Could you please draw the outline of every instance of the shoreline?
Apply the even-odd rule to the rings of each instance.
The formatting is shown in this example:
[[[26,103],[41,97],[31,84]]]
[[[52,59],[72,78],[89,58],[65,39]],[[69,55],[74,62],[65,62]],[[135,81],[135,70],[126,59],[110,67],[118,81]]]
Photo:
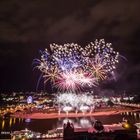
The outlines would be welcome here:
[[[139,110],[140,109],[136,109],[134,110],[121,110],[105,111],[98,112],[88,113],[84,113],[86,114],[80,113],[76,113],[78,114],[73,113],[69,113],[68,115],[65,113],[57,114],[59,113],[49,113],[51,114],[47,113],[39,113],[23,114],[15,114],[10,116],[16,118],[31,119],[53,119],[60,118],[64,118],[69,117],[67,118],[82,117],[87,117],[94,116],[92,117],[97,116],[107,116],[114,115],[126,112],[134,112]]]

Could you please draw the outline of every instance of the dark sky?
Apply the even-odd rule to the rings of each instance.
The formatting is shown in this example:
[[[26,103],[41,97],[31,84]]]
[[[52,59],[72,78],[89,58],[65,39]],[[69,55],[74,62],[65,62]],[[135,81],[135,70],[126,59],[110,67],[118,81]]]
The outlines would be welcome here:
[[[78,43],[83,46],[90,42],[96,39],[104,38],[108,42],[112,42],[114,49],[120,52],[124,56],[126,57],[128,61],[122,60],[118,68],[117,77],[116,81],[106,83],[103,87],[107,88],[124,90],[133,91],[140,91],[140,41],[140,0],[21,0],[1,0],[0,3],[0,75],[0,91],[35,91],[37,81],[39,73],[33,71],[32,62],[34,58],[39,57],[39,51],[49,46],[49,44],[54,42],[60,44],[73,42]]]

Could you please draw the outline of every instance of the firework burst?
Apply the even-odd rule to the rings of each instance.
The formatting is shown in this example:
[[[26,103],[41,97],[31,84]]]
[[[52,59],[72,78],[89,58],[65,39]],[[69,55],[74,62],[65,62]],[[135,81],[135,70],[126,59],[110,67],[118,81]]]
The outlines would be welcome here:
[[[118,62],[119,53],[113,50],[112,46],[111,48],[111,43],[105,43],[104,39],[100,39],[102,40],[96,40],[83,48],[80,45],[72,43],[70,44],[59,45],[55,44],[56,43],[51,44],[49,49],[45,49],[45,51],[41,52],[41,59],[35,59],[35,64],[36,64],[35,68],[39,69],[42,73],[44,81],[44,83],[51,81],[53,85],[59,89],[59,90],[68,91],[75,91],[88,86],[90,87],[99,85],[99,81],[101,81],[107,79],[108,75],[114,71],[115,68],[116,70],[116,65]]]

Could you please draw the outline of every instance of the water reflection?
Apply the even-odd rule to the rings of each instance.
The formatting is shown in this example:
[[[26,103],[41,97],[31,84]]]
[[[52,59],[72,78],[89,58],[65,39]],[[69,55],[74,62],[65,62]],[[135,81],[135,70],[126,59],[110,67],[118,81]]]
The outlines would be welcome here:
[[[79,127],[83,128],[92,127],[92,124],[96,118],[97,119],[99,120],[104,124],[108,124],[117,123],[121,122],[123,117],[124,117],[132,122],[139,122],[140,120],[140,112],[127,112],[116,115],[108,116],[93,117],[89,117],[71,118],[66,118],[48,119],[49,120],[41,119],[36,120],[34,119],[30,119],[12,118],[8,118],[4,120],[2,118],[0,124],[0,129],[4,131],[4,130],[6,131],[10,130],[11,131],[22,130],[26,128],[27,128],[36,132],[47,132],[49,130],[54,129],[58,127],[62,127],[65,122],[66,124],[69,120],[69,122],[74,124],[74,127]]]
[[[5,120],[2,120],[2,131],[4,129],[5,125]]]
[[[9,125],[11,128],[12,124],[12,120],[14,119],[10,118]]]
[[[62,127],[65,122],[66,124],[69,120],[69,122],[74,124],[75,127],[79,127],[84,128],[92,127],[92,124],[95,119],[94,117],[85,117],[81,118],[62,118],[58,120],[56,128],[57,127]]]
[[[139,122],[140,120],[140,113],[138,112],[127,112],[120,114],[129,120],[133,122]]]
[[[90,120],[86,118],[82,118],[81,120],[80,118],[80,126],[84,128],[92,127],[93,122]]]
[[[134,112],[133,114],[135,119],[137,119],[137,113]]]
[[[30,120],[32,119],[29,118],[25,119],[26,124],[27,123],[30,123],[32,121]]]
[[[129,115],[129,112],[126,112],[127,115]]]

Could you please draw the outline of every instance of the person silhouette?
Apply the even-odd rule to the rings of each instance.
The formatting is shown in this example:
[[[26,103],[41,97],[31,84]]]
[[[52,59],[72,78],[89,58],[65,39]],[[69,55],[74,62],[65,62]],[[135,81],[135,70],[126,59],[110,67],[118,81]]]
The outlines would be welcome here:
[[[74,135],[74,128],[73,124],[68,121],[66,126],[66,124],[65,123],[63,127],[64,129],[63,136],[64,134],[64,140],[72,140]]]
[[[66,124],[64,122],[63,127],[63,137],[66,137],[65,128],[66,128]]]

